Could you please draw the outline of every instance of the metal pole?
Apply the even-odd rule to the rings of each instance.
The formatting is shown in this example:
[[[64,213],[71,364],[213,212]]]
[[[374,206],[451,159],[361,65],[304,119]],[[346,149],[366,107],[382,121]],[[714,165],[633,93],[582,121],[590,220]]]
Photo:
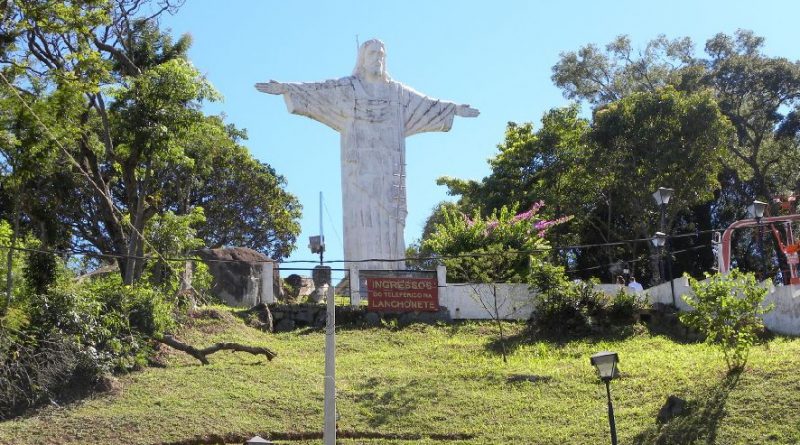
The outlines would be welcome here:
[[[614,413],[612,401],[610,391],[610,379],[603,379],[607,389],[608,409],[608,414],[610,430],[611,440],[612,445],[617,445],[617,438]]]
[[[324,426],[323,437],[324,445],[336,445],[336,422],[335,383],[335,308],[334,289],[332,283],[330,284],[327,299],[325,361],[324,398]]]
[[[672,265],[671,246],[671,237],[668,235],[665,241],[665,246],[667,257],[667,278],[670,283],[672,302],[673,306],[677,308],[675,291],[674,284],[672,268],[673,264]]]
[[[321,245],[320,252],[320,265],[323,265],[324,244],[323,223],[323,193],[324,192],[320,191],[319,198],[319,207],[320,229],[320,241]]]
[[[667,235],[664,246],[667,253],[667,268],[668,278],[670,282],[672,301],[673,306],[677,308],[676,302],[676,298],[672,273],[671,242],[671,238],[666,231],[666,225],[665,212],[666,204],[660,204],[660,224],[661,232]],[[664,275],[663,270],[662,271],[662,279],[668,279]],[[662,267],[663,269],[663,255],[662,257]]]
[[[672,266],[672,261],[671,252],[669,249],[667,255],[667,273],[669,278],[672,298],[672,302],[673,306],[677,308],[675,290],[673,277]]]
[[[759,217],[758,222],[758,245],[759,251],[761,258],[762,281],[767,279],[767,267],[765,255],[765,251],[763,241],[763,226]]]
[[[662,246],[659,250],[659,274],[662,281],[660,282],[665,282],[664,261],[664,252],[665,246]],[[665,204],[659,204],[660,214],[659,232],[665,233]]]

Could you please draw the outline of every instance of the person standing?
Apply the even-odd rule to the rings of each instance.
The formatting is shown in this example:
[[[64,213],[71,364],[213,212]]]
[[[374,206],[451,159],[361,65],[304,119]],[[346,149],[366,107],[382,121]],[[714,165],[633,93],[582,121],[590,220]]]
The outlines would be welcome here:
[[[636,292],[640,292],[643,291],[643,286],[638,282],[637,282],[635,277],[631,276],[630,282],[628,283],[628,287]]]

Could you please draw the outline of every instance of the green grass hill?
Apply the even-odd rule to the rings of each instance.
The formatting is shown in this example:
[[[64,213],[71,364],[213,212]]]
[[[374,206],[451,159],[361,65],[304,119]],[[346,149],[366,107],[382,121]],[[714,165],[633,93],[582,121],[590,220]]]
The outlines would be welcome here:
[[[590,354],[608,349],[620,353],[621,377],[612,383],[620,444],[800,444],[800,339],[776,338],[753,349],[747,369],[737,380],[726,376],[721,352],[703,343],[683,343],[666,337],[650,335],[646,330],[622,340],[536,341],[525,338],[525,324],[509,323],[505,327],[511,338],[508,364],[504,364],[497,347],[496,326],[489,322],[434,326],[416,325],[400,329],[392,326],[366,329],[342,328],[337,332],[337,378],[340,444],[609,444],[605,390],[589,363]],[[119,377],[112,390],[65,406],[47,406],[28,415],[0,423],[0,444],[164,444],[239,443],[256,433],[280,443],[321,444],[324,332],[315,330],[270,335],[249,327],[228,309],[218,308],[200,313],[178,335],[198,347],[224,340],[269,347],[279,353],[276,359],[224,351],[210,356],[211,364],[205,367],[189,355],[164,348],[162,359],[166,367],[153,367]],[[669,395],[676,395],[688,401],[684,414],[663,425],[656,424],[657,413]]]

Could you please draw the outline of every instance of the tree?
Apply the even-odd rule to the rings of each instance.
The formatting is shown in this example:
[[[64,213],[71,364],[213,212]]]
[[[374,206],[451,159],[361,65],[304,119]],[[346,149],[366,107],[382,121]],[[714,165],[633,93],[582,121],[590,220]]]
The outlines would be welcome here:
[[[693,310],[679,315],[682,322],[704,334],[707,342],[719,345],[724,355],[729,372],[743,369],[747,360],[750,347],[756,343],[758,334],[763,331],[763,322],[759,317],[773,309],[773,305],[763,307],[763,301],[767,293],[767,288],[758,285],[753,274],[745,274],[735,269],[727,274],[707,275],[705,281],[689,280],[694,295],[683,296],[687,304],[692,306]]]
[[[598,179],[594,172],[602,166],[588,164],[584,162],[590,151],[588,136],[590,128],[590,121],[580,117],[580,108],[576,105],[552,109],[545,113],[541,120],[541,128],[535,131],[532,123],[508,123],[503,142],[499,144],[497,156],[489,160],[491,173],[479,182],[446,177],[438,178],[437,183],[448,187],[448,194],[460,196],[459,205],[463,212],[470,213],[477,210],[484,216],[505,206],[515,206],[528,209],[540,199],[553,204],[541,210],[546,217],[555,218],[564,214],[574,215],[568,229],[556,226],[548,232],[549,239],[559,245],[578,243],[580,239],[576,234],[581,233],[584,227],[593,224],[591,208],[598,198]],[[560,254],[562,264],[567,264],[568,260],[563,252],[554,252],[553,260]]]
[[[489,160],[492,173],[480,182],[446,177],[438,178],[437,184],[447,186],[451,195],[460,195],[462,206],[470,210],[479,209],[484,216],[502,207],[516,204],[523,208],[528,208],[540,199],[554,203],[553,212],[558,213],[560,207],[564,207],[566,212],[571,212],[583,199],[582,193],[591,193],[588,189],[587,173],[579,160],[588,154],[587,137],[590,124],[588,120],[579,117],[580,109],[574,105],[568,107],[552,109],[542,117],[542,129],[535,131],[532,123],[519,124],[511,122],[507,125],[504,141],[498,145],[498,155]]]
[[[589,44],[575,51],[561,53],[559,62],[552,68],[552,79],[555,85],[562,89],[566,98],[584,100],[597,107],[619,100],[635,92],[653,92],[667,85],[675,85],[680,82],[684,71],[695,63],[693,42],[688,38],[669,40],[662,34],[647,44],[643,51],[636,53],[628,36],[622,35],[605,46],[605,53],[593,44]]]
[[[565,213],[575,215],[568,234],[555,229],[549,238],[560,244],[606,244],[634,238],[650,238],[658,228],[658,214],[650,194],[659,187],[673,185],[678,194],[669,208],[668,221],[684,230],[695,230],[697,220],[693,218],[695,207],[711,200],[731,132],[730,126],[720,112],[710,92],[686,93],[667,87],[650,92],[634,93],[595,111],[592,121],[580,118],[578,106],[551,110],[543,116],[541,129],[534,132],[532,124],[509,124],[504,143],[500,144],[498,155],[490,161],[492,173],[480,182],[443,178],[438,181],[448,186],[451,194],[461,194],[460,205],[464,208],[490,212],[502,205],[530,205],[535,194],[554,203],[556,214]],[[638,260],[643,249],[634,245],[611,245],[604,248],[578,248],[562,254],[561,263],[576,269],[590,268],[585,276],[606,273],[608,269],[595,266],[615,263],[621,259]],[[653,252],[647,256],[657,261]]]
[[[731,136],[731,128],[709,92],[690,94],[680,92],[671,87],[666,87],[653,93],[634,93],[595,112],[591,138],[595,145],[592,156],[588,162],[607,166],[604,170],[608,177],[599,179],[601,184],[606,184],[605,195],[607,199],[606,211],[615,234],[608,238],[625,239],[632,235],[637,238],[650,238],[658,227],[658,213],[650,195],[659,187],[672,187],[675,191],[666,212],[667,227],[671,227],[679,215],[690,213],[693,207],[713,199],[717,181]],[[650,256],[657,262],[656,251]],[[659,270],[654,263],[653,271]],[[651,243],[646,244],[654,250]]]
[[[212,243],[245,241],[279,259],[289,254],[299,229],[296,221],[300,209],[295,198],[282,190],[285,181],[267,165],[256,162],[238,142],[245,133],[201,113],[201,104],[220,96],[185,57],[191,42],[187,35],[176,41],[158,29],[158,15],[176,10],[175,2],[130,0],[70,2],[39,0],[12,3],[5,24],[15,39],[0,64],[14,86],[3,88],[3,100],[15,103],[2,122],[18,148],[41,147],[39,157],[53,161],[22,168],[14,153],[4,158],[6,164],[14,167],[11,177],[34,171],[39,181],[26,183],[26,194],[37,197],[26,204],[25,215],[31,222],[57,221],[67,241],[80,247],[116,256],[126,284],[135,281],[143,272],[147,241],[144,232],[153,218],[171,211],[177,215],[190,215],[197,206],[207,207],[207,225],[199,231]],[[237,224],[216,232],[210,226],[219,222],[225,208],[252,212]],[[242,169],[212,167],[237,162]],[[21,105],[19,94],[27,105]]]
[[[603,50],[592,44],[573,52],[562,53],[560,60],[553,68],[553,82],[564,91],[565,97],[586,101],[598,108],[636,92],[653,91],[662,86],[671,85],[680,91],[693,92],[711,89],[722,112],[732,123],[736,136],[728,146],[730,156],[723,159],[724,168],[720,176],[720,190],[714,200],[696,208],[695,220],[712,219],[714,227],[724,227],[744,216],[744,208],[756,198],[772,203],[776,195],[788,195],[800,188],[800,175],[791,166],[800,161],[800,62],[766,55],[763,51],[764,39],[747,30],[737,30],[733,35],[717,34],[705,43],[705,56],[697,55],[693,43],[687,38],[668,40],[662,36],[648,43],[643,51],[635,52],[627,36],[620,36]],[[739,253],[752,253],[753,243],[744,242]],[[768,213],[775,214],[778,209],[773,205]],[[785,257],[777,255],[782,264]]]
[[[286,180],[268,164],[256,160],[238,141],[246,139],[246,133],[230,125],[224,126],[221,118],[210,116],[204,125],[198,127],[191,139],[190,156],[195,160],[194,171],[175,175],[176,184],[181,184],[182,190],[176,191],[175,196],[186,197],[186,202],[176,205],[176,210],[180,208],[203,207],[207,222],[199,227],[199,235],[209,247],[242,246],[268,253],[274,260],[285,258],[291,253],[300,230],[298,221],[302,207],[295,197],[285,191]]]
[[[485,219],[476,211],[471,219],[459,211],[443,207],[444,223],[435,225],[435,231],[422,242],[422,247],[436,255],[447,268],[447,277],[450,282],[494,283],[501,282],[533,282],[546,287],[561,270],[548,262],[549,244],[543,237],[548,229],[571,219],[567,217],[554,220],[546,220],[537,215],[543,203],[539,202],[523,213],[515,214],[516,208],[502,208]]]
[[[742,179],[751,181],[754,194],[769,201],[785,187],[797,187],[797,174],[786,177],[778,174],[785,164],[797,159],[800,154],[800,144],[797,138],[800,134],[800,62],[778,57],[768,57],[762,52],[764,39],[755,35],[751,31],[739,30],[732,36],[720,33],[706,42],[705,49],[710,58],[702,60],[707,71],[703,82],[713,87],[721,110],[731,121],[736,131],[736,141],[731,146],[731,152],[746,168],[738,170]]]

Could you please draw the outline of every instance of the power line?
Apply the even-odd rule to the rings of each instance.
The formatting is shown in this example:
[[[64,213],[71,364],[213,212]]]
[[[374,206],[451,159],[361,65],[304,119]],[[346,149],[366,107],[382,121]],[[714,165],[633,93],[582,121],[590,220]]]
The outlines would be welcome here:
[[[101,195],[105,196],[103,189],[98,185],[84,168],[60,142],[50,129],[24,99],[0,70],[0,76],[17,98],[32,115],[48,136],[61,150],[72,164]],[[505,255],[527,255],[535,253],[627,245],[636,242],[645,242],[654,239],[650,237],[601,243],[561,246],[554,246],[540,249],[524,250],[509,250],[502,253]],[[121,210],[112,203],[109,206],[112,212],[117,212],[121,222],[128,225],[132,233],[139,237],[155,254],[157,258],[165,262],[186,261],[196,261],[240,263],[240,260],[205,260],[194,257],[168,258],[159,252],[134,225],[131,221],[126,220]],[[414,258],[385,259],[381,258],[353,260],[329,260],[324,262],[329,264],[348,263],[383,262],[395,262],[411,260],[417,261],[493,256],[500,256],[496,253],[472,253],[453,255],[440,255],[428,257]],[[151,256],[144,256],[102,253],[86,251],[61,251],[16,247],[18,246],[0,246],[6,248],[27,251],[49,253],[61,255],[68,253],[104,258],[132,260],[148,260],[155,258]],[[709,229],[684,234],[670,235],[670,239],[698,236],[703,234],[721,231],[720,229]],[[305,260],[282,261],[281,263],[312,263],[317,261]],[[341,244],[342,242],[337,230],[333,231]],[[258,260],[250,262],[260,263],[274,260]],[[332,224],[332,219],[326,205],[325,209]],[[388,213],[388,209],[379,204],[382,209]],[[604,266],[593,266],[593,268],[599,268]],[[672,251],[678,253],[683,251]]]
[[[83,167],[61,143],[50,129],[24,99],[16,88],[11,84],[1,70],[0,75],[5,83],[14,94],[20,102],[32,115],[48,136],[61,150],[72,164],[101,195],[107,197],[104,191],[91,177],[84,169]],[[133,222],[125,219],[125,215],[110,201],[108,205],[112,213],[116,212],[120,218],[119,221],[123,224],[127,223],[131,231],[131,234],[135,234],[141,239],[143,243],[150,247],[157,256],[165,262],[167,261],[162,254],[155,248],[133,224]],[[137,257],[132,255],[120,256],[126,259],[137,259]],[[182,278],[177,275],[177,271],[168,267],[168,269],[175,274],[178,279]]]
[[[197,261],[219,263],[258,263],[277,262],[271,259],[261,259],[252,261],[227,259],[207,259],[196,256],[168,257],[163,255],[145,256],[107,253],[86,250],[66,249],[60,250],[15,246],[0,244],[0,248],[11,249],[21,251],[53,254],[58,256],[75,255],[99,258],[115,259],[160,260],[166,262],[174,262]],[[547,252],[560,249],[573,249],[574,245],[560,248],[547,248],[528,250],[508,250],[501,253],[494,252],[478,253],[469,253],[450,255],[440,255],[425,257],[407,257],[396,259],[377,258],[357,260],[330,260],[324,262],[333,264],[340,263],[357,263],[382,261],[387,262],[392,261],[396,262],[412,260],[418,261],[463,258],[496,257],[510,255],[526,255]],[[316,263],[317,261],[302,260],[280,261],[279,264]],[[708,244],[685,249],[672,251],[673,254],[694,250],[704,247],[708,247]],[[641,261],[641,259],[635,259],[628,262]],[[594,267],[604,267],[600,265]],[[649,255],[652,257],[657,255]]]
[[[574,273],[600,269],[608,267],[618,263],[619,262],[612,262],[579,269],[569,269],[564,272],[568,273]],[[651,254],[643,257],[627,260],[620,260],[621,262],[630,264],[631,263],[635,263],[653,259],[662,256],[658,254]],[[669,252],[669,254],[679,254],[710,247],[707,243],[702,245],[694,246],[693,247]]]
[[[343,243],[341,238],[339,235],[339,231],[332,218],[327,206],[327,202],[323,201],[323,206],[326,213],[332,226],[334,234],[339,242],[340,247],[344,248],[343,247]]]

